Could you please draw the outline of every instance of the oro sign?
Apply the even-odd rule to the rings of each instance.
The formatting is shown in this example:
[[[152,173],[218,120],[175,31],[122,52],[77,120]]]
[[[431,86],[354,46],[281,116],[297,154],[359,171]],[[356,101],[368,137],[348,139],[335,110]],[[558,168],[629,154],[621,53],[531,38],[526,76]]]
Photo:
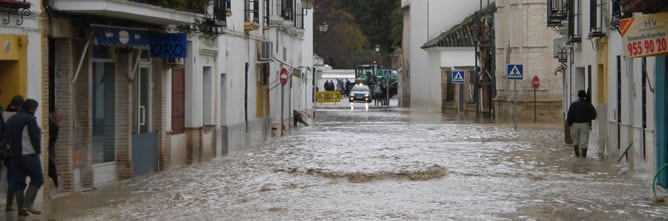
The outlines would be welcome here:
[[[534,76],[532,80],[532,85],[534,90],[538,89],[540,85],[540,81],[538,76]]]
[[[288,74],[286,68],[281,68],[279,77],[281,85],[283,86],[287,84],[288,76]]]
[[[667,45],[668,32],[668,12],[661,13],[638,15],[634,15],[633,17],[620,20],[620,30],[622,37],[625,50],[625,56],[628,58],[650,56],[654,56],[668,54],[668,43]]]

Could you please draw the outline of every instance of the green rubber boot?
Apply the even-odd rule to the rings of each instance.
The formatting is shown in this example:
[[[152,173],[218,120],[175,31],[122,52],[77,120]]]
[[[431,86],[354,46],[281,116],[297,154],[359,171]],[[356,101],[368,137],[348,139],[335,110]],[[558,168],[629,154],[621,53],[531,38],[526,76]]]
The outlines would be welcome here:
[[[29,186],[26,192],[25,196],[25,200],[22,206],[22,209],[32,214],[36,214],[37,215],[41,214],[41,211],[34,209],[33,206],[35,199],[40,188],[39,186]]]
[[[587,148],[582,148],[582,157],[585,158],[586,158],[587,152]]]
[[[12,208],[14,201],[15,192],[13,188],[13,187],[9,186],[7,191],[6,206],[5,211],[14,211],[14,208]]]

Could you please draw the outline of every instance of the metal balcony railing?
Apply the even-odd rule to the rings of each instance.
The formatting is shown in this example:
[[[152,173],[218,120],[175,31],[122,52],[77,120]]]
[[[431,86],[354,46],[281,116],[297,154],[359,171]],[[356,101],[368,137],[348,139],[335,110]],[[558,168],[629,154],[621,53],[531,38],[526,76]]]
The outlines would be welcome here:
[[[547,27],[561,26],[562,21],[567,19],[568,14],[567,1],[569,0],[547,0]]]
[[[128,0],[130,1],[159,6],[162,7],[182,11],[192,12],[194,13],[205,14],[207,6],[209,5],[210,0],[197,0],[177,1],[173,1],[151,0]]]
[[[22,25],[24,16],[31,16],[30,6],[31,8],[31,3],[24,0],[0,0],[0,17],[2,17],[1,21],[3,25],[7,25],[13,22],[17,25]]]
[[[231,10],[231,0],[213,0],[213,11],[214,19],[218,22],[226,22],[226,18],[231,15],[232,11]]]

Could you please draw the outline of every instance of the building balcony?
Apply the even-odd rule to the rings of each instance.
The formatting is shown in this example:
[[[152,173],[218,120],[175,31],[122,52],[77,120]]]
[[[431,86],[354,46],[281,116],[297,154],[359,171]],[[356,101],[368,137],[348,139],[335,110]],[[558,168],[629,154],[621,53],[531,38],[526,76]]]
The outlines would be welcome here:
[[[78,0],[53,0],[53,7],[59,11],[63,12],[115,18],[140,21],[148,23],[163,25],[175,25],[192,24],[199,20],[204,19],[205,15],[201,13],[194,12],[162,7],[154,4],[148,4],[148,2],[156,2],[158,1],[140,0],[88,0],[84,1]]]
[[[613,2],[616,1],[622,6],[622,11],[626,14],[631,14],[635,12],[652,13],[660,11],[664,11],[668,10],[668,2],[664,0],[613,0]]]
[[[31,4],[28,2],[24,0],[0,0],[0,10],[11,10],[26,9],[30,8]]]
[[[554,27],[561,26],[562,21],[567,19],[568,14],[567,5],[567,0],[547,0],[547,26],[550,27]]]
[[[1,20],[3,25],[7,25],[14,21],[17,26],[23,24],[23,20],[24,16],[31,16],[30,6],[31,8],[31,3],[24,0],[0,0],[0,17],[4,17]]]

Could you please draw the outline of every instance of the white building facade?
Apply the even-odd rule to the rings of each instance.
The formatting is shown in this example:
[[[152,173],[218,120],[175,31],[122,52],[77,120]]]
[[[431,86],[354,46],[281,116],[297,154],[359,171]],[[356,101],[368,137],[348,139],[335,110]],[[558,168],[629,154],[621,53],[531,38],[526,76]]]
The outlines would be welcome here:
[[[590,144],[599,157],[609,156],[626,162],[631,169],[645,173],[649,176],[656,175],[657,183],[665,187],[668,183],[668,172],[659,170],[668,162],[667,134],[666,130],[668,123],[664,115],[667,103],[666,96],[666,58],[665,53],[650,53],[652,46],[658,47],[657,42],[665,41],[663,37],[643,39],[639,47],[633,48],[633,39],[630,33],[644,35],[668,32],[664,23],[653,25],[653,21],[663,21],[668,16],[666,3],[661,1],[582,0],[568,1],[558,0],[549,0],[548,24],[561,27],[567,43],[562,46],[563,59],[567,64],[564,80],[564,104],[576,101],[577,90],[586,90],[589,94],[588,98],[597,109],[598,117],[593,123]],[[563,111],[567,111],[568,106],[564,106]],[[635,20],[624,20],[631,17]],[[625,25],[621,23],[631,21]]]
[[[405,81],[400,80],[400,86],[402,90],[400,97],[410,99],[409,103],[411,108],[440,112],[442,108],[442,104],[443,98],[441,88],[441,71],[442,65],[440,56],[430,56],[428,52],[421,48],[425,43],[446,31],[480,8],[479,2],[475,1],[433,0],[410,0],[401,2],[404,10],[404,45],[402,50],[406,55],[404,66],[409,68],[403,70],[401,75],[409,75],[400,77],[400,79],[409,78],[409,83],[404,83]],[[474,56],[470,56],[471,61],[475,60]],[[411,95],[405,95],[404,92],[408,92]]]

